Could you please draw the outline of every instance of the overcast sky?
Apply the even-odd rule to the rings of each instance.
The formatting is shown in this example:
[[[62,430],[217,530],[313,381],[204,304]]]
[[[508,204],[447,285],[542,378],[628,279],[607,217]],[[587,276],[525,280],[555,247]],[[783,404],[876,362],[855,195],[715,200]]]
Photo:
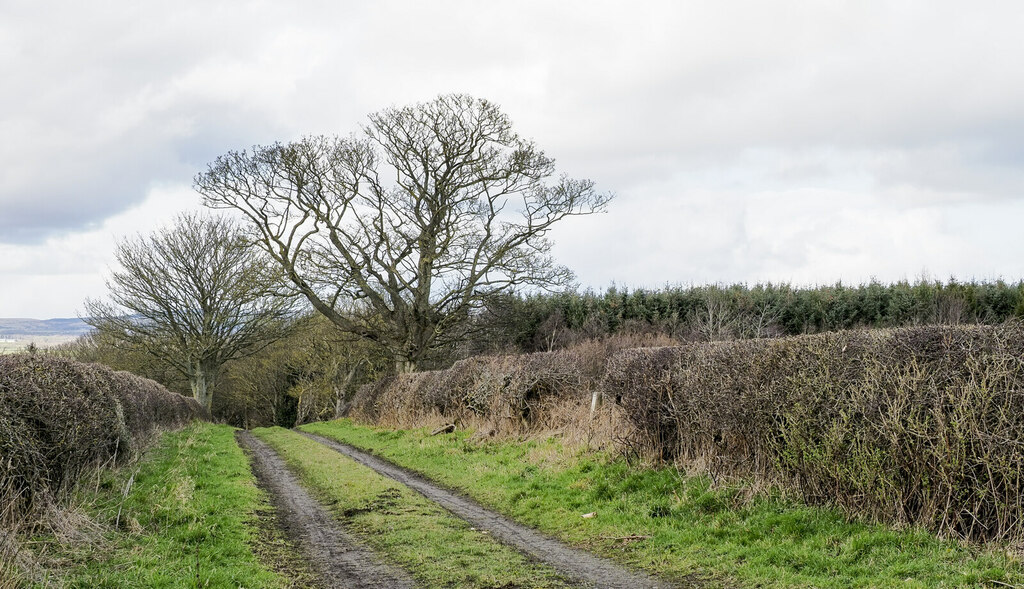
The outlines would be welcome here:
[[[355,132],[371,112],[460,91],[499,103],[522,135],[532,138],[571,176],[590,178],[616,196],[607,214],[569,220],[554,232],[556,258],[576,271],[582,287],[658,287],[667,284],[780,281],[802,284],[931,278],[1024,279],[1024,5],[1018,1],[782,1],[482,2],[468,1],[344,2],[50,2],[0,1],[0,317],[68,317],[81,312],[84,297],[103,297],[116,240],[155,228],[179,211],[202,207],[190,181],[213,158],[229,150],[310,134]]]

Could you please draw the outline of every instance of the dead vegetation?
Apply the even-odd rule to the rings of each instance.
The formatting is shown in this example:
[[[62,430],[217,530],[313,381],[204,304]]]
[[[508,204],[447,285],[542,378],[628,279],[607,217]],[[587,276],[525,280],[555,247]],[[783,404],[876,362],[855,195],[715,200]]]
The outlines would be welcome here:
[[[613,337],[584,342],[565,350],[510,356],[479,356],[456,362],[450,369],[392,376],[362,387],[355,396],[350,414],[360,420],[395,427],[441,427],[448,424],[474,429],[481,437],[559,433],[568,441],[610,447],[616,438],[625,435],[629,427],[617,407],[611,406],[593,415],[590,410],[593,393],[601,389],[608,359],[617,351],[643,345],[664,345],[675,341],[663,336],[639,335]]]

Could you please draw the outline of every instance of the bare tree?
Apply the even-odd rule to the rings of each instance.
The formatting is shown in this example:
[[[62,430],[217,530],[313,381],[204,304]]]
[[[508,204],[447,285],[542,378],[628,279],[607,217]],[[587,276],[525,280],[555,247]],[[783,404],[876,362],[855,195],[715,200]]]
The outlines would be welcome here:
[[[696,332],[706,341],[715,341],[735,338],[736,327],[740,317],[736,310],[730,302],[728,293],[718,288],[710,287],[702,289],[701,301],[691,314],[691,322]]]
[[[427,103],[373,113],[360,135],[348,137],[310,137],[287,144],[276,143],[220,156],[194,182],[208,206],[240,210],[248,219],[256,240],[282,268],[295,289],[336,326],[383,346],[393,355],[397,371],[411,371],[433,350],[449,345],[486,297],[527,285],[551,288],[569,283],[572,273],[552,260],[547,233],[561,218],[603,210],[611,195],[596,193],[591,180],[554,179],[554,160],[513,132],[510,121],[493,103],[463,95],[446,95]]]
[[[126,344],[139,348],[170,365],[189,380],[195,398],[209,410],[212,406],[213,386],[223,365],[229,360],[253,353],[284,334],[296,300],[276,296],[282,282],[277,269],[258,248],[253,248],[236,223],[225,218],[185,213],[176,219],[174,225],[151,235],[119,243],[115,252],[120,268],[108,282],[110,301],[86,300],[86,322]]]

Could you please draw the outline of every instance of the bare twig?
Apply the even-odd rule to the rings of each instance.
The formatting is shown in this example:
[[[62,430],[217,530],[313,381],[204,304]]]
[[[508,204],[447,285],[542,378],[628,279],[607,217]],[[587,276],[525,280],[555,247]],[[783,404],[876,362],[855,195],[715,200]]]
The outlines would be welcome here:
[[[632,541],[636,541],[653,538],[651,535],[645,535],[631,534],[633,535],[621,536],[599,536],[603,539],[609,540],[627,542]]]

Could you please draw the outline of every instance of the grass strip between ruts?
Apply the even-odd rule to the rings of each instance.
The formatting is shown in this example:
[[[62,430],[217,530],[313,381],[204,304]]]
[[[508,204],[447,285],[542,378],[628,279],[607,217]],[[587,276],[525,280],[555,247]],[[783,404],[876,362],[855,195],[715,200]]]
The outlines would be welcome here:
[[[265,495],[257,489],[246,456],[236,444],[231,427],[198,422],[180,431],[166,434],[137,466],[103,474],[94,489],[84,484],[77,501],[88,514],[107,529],[102,541],[58,548],[55,557],[63,562],[64,575],[58,586],[87,588],[126,587],[242,587],[253,589],[288,587],[292,582],[269,570],[261,560],[274,560],[274,555],[257,557],[252,549],[268,538],[260,538],[256,512],[268,508]]]
[[[254,429],[254,434],[273,448],[300,477],[304,484],[331,508],[347,529],[363,539],[387,560],[408,570],[427,588],[544,587],[562,587],[565,585],[552,568],[531,562],[520,553],[499,543],[410,489],[367,468],[308,438],[282,428]]]
[[[470,496],[504,514],[576,545],[674,580],[697,574],[709,586],[794,587],[897,587],[916,588],[994,586],[1020,586],[1024,581],[1021,564],[998,547],[977,547],[941,540],[921,529],[895,530],[886,526],[852,522],[835,510],[807,506],[775,496],[759,495],[749,501],[737,486],[714,487],[706,477],[684,477],[672,468],[654,469],[635,467],[613,457],[568,450],[556,439],[517,442],[480,442],[470,440],[466,432],[433,437],[428,430],[390,430],[357,425],[348,420],[306,424],[301,429],[362,448]]]

